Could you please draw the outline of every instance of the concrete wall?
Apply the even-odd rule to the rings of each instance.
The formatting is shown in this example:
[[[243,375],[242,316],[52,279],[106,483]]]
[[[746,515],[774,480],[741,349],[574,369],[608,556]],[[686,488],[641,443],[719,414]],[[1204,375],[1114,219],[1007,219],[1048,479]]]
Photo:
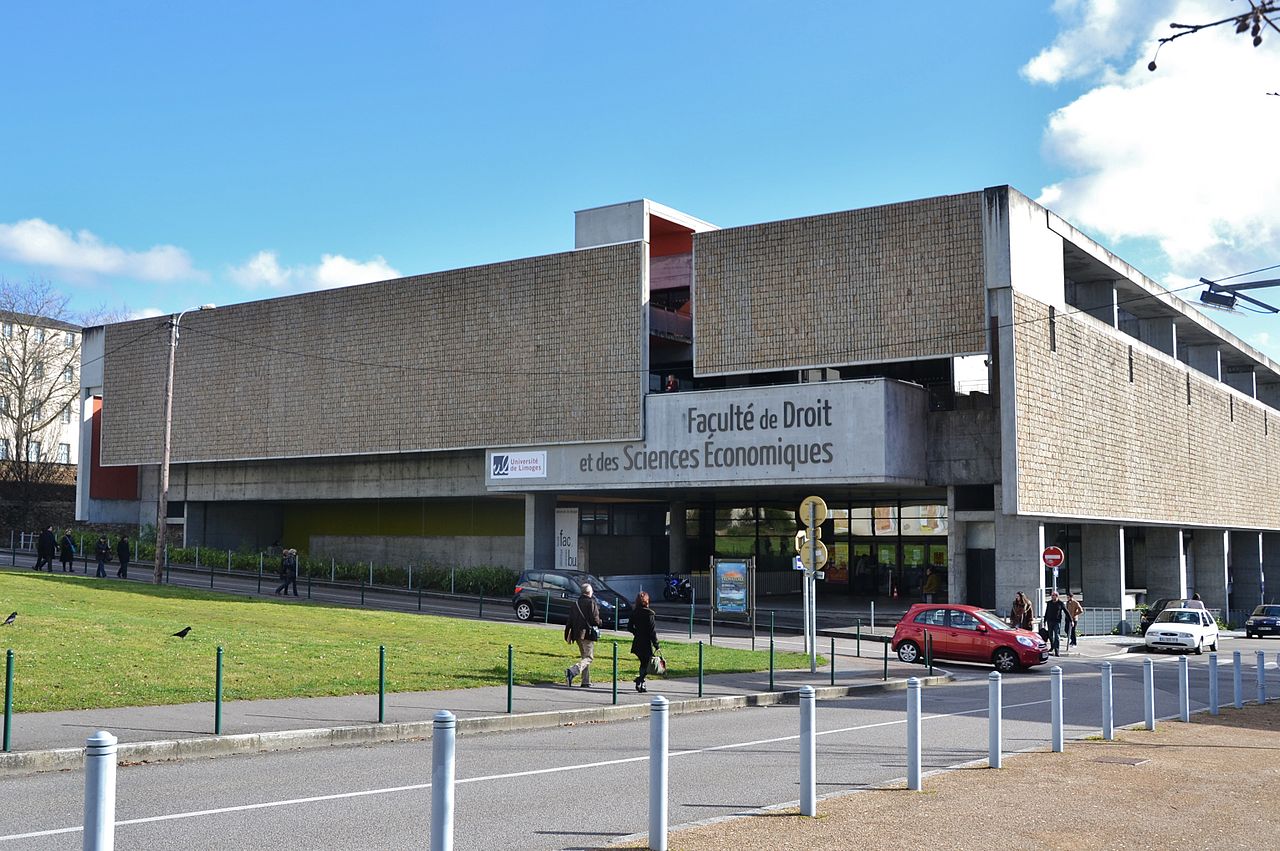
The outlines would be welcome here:
[[[177,355],[173,416],[173,462],[395,453],[487,446],[639,438],[644,384],[646,244],[630,243],[187,313]],[[103,461],[109,465],[159,462],[162,396],[168,348],[167,319],[148,319],[107,326],[105,348]]]
[[[986,348],[983,280],[981,192],[695,234],[695,372],[703,376],[983,352]]]
[[[519,572],[523,565],[524,539],[520,536],[501,536],[483,537],[467,536],[405,537],[393,536],[343,536],[313,535],[308,543],[311,556],[318,558],[334,558],[340,561],[372,562],[390,566],[427,565],[451,567],[500,566]]]
[[[991,484],[1000,480],[1001,472],[999,413],[995,408],[958,408],[952,411],[934,411],[927,414],[927,480],[929,485],[954,485]],[[961,396],[956,398],[959,407],[967,397]]]

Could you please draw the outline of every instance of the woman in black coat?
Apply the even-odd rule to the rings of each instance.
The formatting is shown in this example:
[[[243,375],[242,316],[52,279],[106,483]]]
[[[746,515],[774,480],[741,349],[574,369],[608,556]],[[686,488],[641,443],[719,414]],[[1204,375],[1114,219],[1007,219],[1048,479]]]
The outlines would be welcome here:
[[[659,648],[659,643],[657,639],[655,614],[650,607],[650,598],[647,592],[641,591],[637,596],[628,627],[634,636],[630,651],[640,660],[640,674],[635,680],[636,691],[642,693],[646,692],[645,681],[651,660]]]

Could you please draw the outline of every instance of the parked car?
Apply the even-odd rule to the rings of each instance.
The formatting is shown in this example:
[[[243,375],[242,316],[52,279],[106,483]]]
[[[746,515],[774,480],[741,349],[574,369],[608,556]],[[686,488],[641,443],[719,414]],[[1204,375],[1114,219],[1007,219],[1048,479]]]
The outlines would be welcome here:
[[[1151,603],[1148,608],[1141,613],[1139,629],[1140,634],[1145,634],[1147,630],[1165,608],[1204,608],[1204,604],[1198,600],[1186,598],[1158,598]]]
[[[1216,652],[1218,644],[1218,630],[1214,617],[1203,608],[1183,608],[1165,607],[1147,630],[1145,642],[1148,648],[1154,650],[1186,650],[1201,654],[1206,646]]]
[[[1245,623],[1246,636],[1250,638],[1280,634],[1280,605],[1258,605]]]
[[[513,606],[517,620],[524,621],[547,619],[562,622],[566,621],[570,607],[576,605],[583,584],[590,584],[599,607],[602,620],[606,627],[612,627],[616,619],[619,626],[625,628],[633,607],[626,599],[603,580],[583,571],[565,570],[522,571],[514,589]]]
[[[908,663],[924,662],[925,632],[930,636],[933,658],[991,664],[1003,674],[1041,664],[1049,659],[1049,646],[1037,633],[1012,627],[992,612],[975,606],[955,604],[940,604],[916,603],[910,608],[896,627],[891,646],[901,661]]]

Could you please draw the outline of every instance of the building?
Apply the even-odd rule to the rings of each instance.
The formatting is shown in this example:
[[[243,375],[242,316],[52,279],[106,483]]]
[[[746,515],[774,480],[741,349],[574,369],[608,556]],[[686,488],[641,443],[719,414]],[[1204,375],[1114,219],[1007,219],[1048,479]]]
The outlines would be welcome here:
[[[1280,558],[1280,461],[1270,423],[1280,404],[1280,367],[1052,213],[1007,186],[980,191],[725,230],[648,200],[579,211],[574,251],[186,314],[176,361],[170,513],[188,542],[228,548],[286,542],[314,554],[395,563],[574,565],[605,575],[702,570],[711,555],[753,555],[762,591],[796,587],[791,565],[798,503],[816,493],[833,509],[822,533],[832,557],[821,592],[911,601],[929,567],[945,574],[948,597],[1006,609],[1016,590],[1074,589],[1091,608],[1127,609],[1144,597],[1201,595],[1211,608],[1241,608],[1273,596],[1263,580]],[[155,506],[168,334],[164,319],[147,319],[86,331],[83,381],[92,404],[94,454],[80,478],[79,517],[150,522]],[[1040,563],[1049,543],[1066,552],[1057,577]]]
[[[9,311],[0,311],[0,468],[5,470],[7,478],[40,483],[72,484],[79,456],[80,424],[76,415],[78,404],[81,327],[60,320]]]

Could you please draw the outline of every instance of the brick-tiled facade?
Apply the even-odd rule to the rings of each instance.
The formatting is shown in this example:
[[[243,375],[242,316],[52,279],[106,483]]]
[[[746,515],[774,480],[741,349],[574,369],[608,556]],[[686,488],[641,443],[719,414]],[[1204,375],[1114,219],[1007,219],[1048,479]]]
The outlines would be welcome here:
[[[788,369],[982,352],[986,348],[982,245],[982,193],[969,193],[904,203],[702,233],[695,235],[695,371],[705,375]]]
[[[1015,292],[1017,511],[1022,514],[1280,529],[1280,505],[1273,496],[1280,491],[1280,443],[1275,412],[1182,364],[1112,330],[1083,314],[1058,310],[1054,323],[1055,350],[1051,350],[1049,306]]]
[[[629,243],[238,305],[185,315],[177,357],[173,417],[173,462],[396,453],[524,443],[550,443],[637,439],[642,427],[644,317],[641,297],[647,252],[643,243]],[[149,319],[107,327],[102,457],[109,465],[159,462],[163,383],[168,345],[167,319]]]

